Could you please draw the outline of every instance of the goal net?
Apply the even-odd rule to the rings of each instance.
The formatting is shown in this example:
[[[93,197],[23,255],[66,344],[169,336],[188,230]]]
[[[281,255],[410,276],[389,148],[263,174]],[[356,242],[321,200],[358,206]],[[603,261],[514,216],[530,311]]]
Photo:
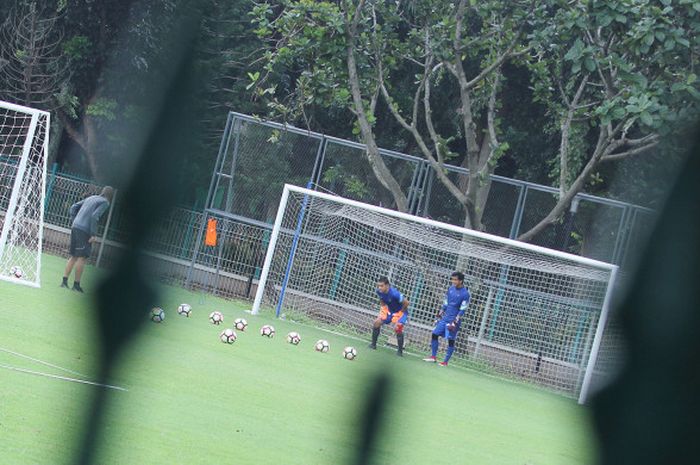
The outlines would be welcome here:
[[[38,287],[40,283],[40,267],[43,227],[43,213],[48,141],[49,137],[50,115],[45,112],[0,101],[0,279]]]
[[[264,304],[289,318],[302,320],[346,334],[369,339],[371,323],[378,315],[378,299],[375,291],[377,278],[384,275],[408,298],[410,318],[405,330],[406,351],[429,354],[431,331],[449,285],[450,274],[456,270],[464,272],[471,299],[458,336],[452,361],[509,377],[527,380],[583,399],[592,377],[596,353],[600,345],[616,266],[377,207],[293,186],[287,185],[284,191],[258,287],[252,313],[257,313]],[[385,344],[392,344],[393,331],[385,326],[381,336]]]

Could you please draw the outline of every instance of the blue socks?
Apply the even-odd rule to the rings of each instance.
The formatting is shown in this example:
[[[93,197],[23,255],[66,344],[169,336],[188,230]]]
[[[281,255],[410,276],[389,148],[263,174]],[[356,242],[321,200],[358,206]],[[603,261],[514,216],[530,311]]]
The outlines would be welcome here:
[[[431,342],[431,347],[432,357],[436,357],[438,349],[439,342],[437,339],[433,339]]]
[[[444,362],[447,363],[451,357],[454,351],[455,347],[452,345],[453,346],[448,346],[445,357]]]

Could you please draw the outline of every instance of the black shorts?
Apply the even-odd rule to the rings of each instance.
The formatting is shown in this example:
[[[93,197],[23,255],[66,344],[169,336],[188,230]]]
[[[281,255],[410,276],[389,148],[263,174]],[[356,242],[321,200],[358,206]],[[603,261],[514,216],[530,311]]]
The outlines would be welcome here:
[[[69,254],[73,257],[83,257],[88,258],[91,254],[91,243],[89,242],[90,234],[82,230],[74,227],[71,231],[70,242]]]

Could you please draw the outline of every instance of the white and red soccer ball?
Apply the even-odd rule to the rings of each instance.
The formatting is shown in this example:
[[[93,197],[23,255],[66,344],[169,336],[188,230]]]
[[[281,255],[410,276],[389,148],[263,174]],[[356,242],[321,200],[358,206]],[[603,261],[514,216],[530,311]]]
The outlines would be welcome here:
[[[327,353],[330,349],[330,345],[328,341],[323,339],[317,341],[314,347],[316,351],[323,353]]]
[[[189,317],[191,316],[192,308],[189,304],[183,303],[178,306],[177,310],[178,314],[185,317]]]
[[[358,356],[357,351],[354,347],[348,346],[343,349],[343,353],[342,354],[345,359],[349,360],[353,360]]]
[[[287,342],[293,345],[298,345],[301,341],[301,337],[299,333],[294,331],[288,333],[287,338]]]
[[[213,311],[209,316],[209,320],[212,324],[217,325],[221,324],[224,320],[223,314],[222,313],[218,311]]]
[[[237,337],[236,333],[233,329],[229,328],[227,328],[221,332],[220,337],[221,342],[229,344],[233,344],[236,341]]]
[[[245,319],[241,318],[237,318],[234,322],[234,326],[236,330],[243,331],[245,331],[248,325],[247,321]]]
[[[275,331],[274,327],[270,325],[265,325],[261,327],[260,332],[261,335],[264,336],[271,338],[274,337]]]
[[[156,323],[160,323],[164,320],[165,316],[165,313],[163,309],[159,307],[152,307],[150,314],[150,320]]]

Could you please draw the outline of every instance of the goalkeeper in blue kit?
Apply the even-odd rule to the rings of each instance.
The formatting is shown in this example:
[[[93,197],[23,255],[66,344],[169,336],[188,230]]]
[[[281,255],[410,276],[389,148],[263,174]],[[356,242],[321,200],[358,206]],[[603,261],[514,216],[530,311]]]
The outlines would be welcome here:
[[[447,292],[444,302],[438,316],[438,320],[432,332],[431,347],[431,355],[423,360],[427,362],[435,363],[439,344],[439,337],[443,337],[447,339],[448,345],[444,361],[440,362],[439,366],[447,366],[450,359],[454,351],[456,337],[461,325],[461,320],[467,308],[470,298],[470,294],[466,286],[464,286],[464,274],[460,272],[455,272],[451,274],[451,285]]]

